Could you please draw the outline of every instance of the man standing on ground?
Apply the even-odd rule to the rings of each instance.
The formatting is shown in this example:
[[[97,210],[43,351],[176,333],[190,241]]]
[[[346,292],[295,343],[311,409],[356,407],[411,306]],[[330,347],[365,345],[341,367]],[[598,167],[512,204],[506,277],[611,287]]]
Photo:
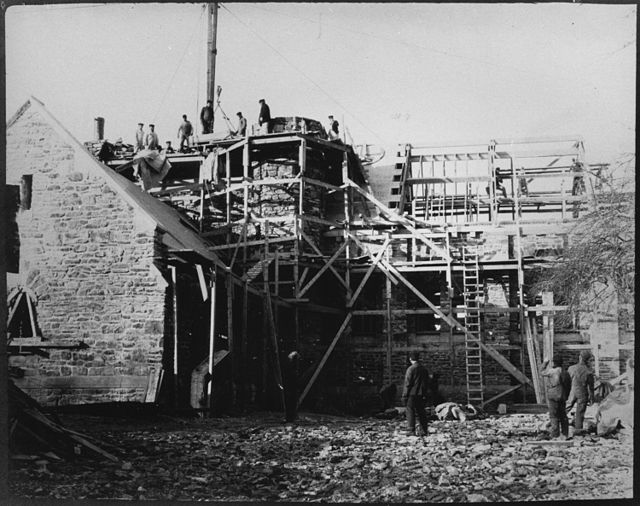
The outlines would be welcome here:
[[[298,387],[298,382],[300,362],[300,355],[297,351],[293,351],[287,355],[284,366],[284,380],[285,406],[285,422],[294,422],[297,417]]]
[[[135,137],[135,141],[134,152],[136,153],[144,149],[145,134],[143,128],[143,123],[138,123],[138,129],[136,130]]]
[[[213,125],[214,111],[212,105],[212,100],[207,100],[207,105],[204,106],[201,111],[200,118],[202,126],[202,134],[208,134],[213,132]]]
[[[561,356],[555,356],[551,364],[547,358],[540,366],[541,375],[545,377],[546,394],[549,413],[549,419],[551,427],[550,434],[552,438],[558,438],[561,432],[565,439],[568,437],[568,420],[566,414],[566,401],[568,397],[571,386],[571,379],[566,371],[564,371]]]
[[[263,134],[271,133],[271,118],[270,109],[263,98],[259,100],[260,106],[259,119],[258,121],[260,129],[260,133]]]
[[[158,150],[160,146],[159,145],[159,141],[157,133],[155,133],[155,124],[149,124],[150,131],[147,135],[145,144],[149,150]]]
[[[236,135],[243,137],[246,136],[247,120],[243,116],[242,112],[237,112],[238,120],[238,127],[236,133]]]
[[[409,358],[411,364],[406,371],[402,399],[406,407],[407,424],[407,435],[414,435],[416,427],[416,417],[425,436],[427,435],[427,428],[428,422],[425,409],[426,405],[426,398],[428,390],[428,373],[425,367],[419,363],[419,352],[412,351]]]
[[[578,363],[568,368],[568,373],[571,378],[571,391],[569,397],[569,408],[576,402],[576,409],[574,427],[574,435],[579,435],[584,433],[583,427],[584,417],[587,405],[592,403],[594,399],[594,376],[589,364],[593,356],[588,350],[581,350]]]
[[[178,133],[178,139],[180,140],[180,144],[179,148],[180,152],[184,152],[184,146],[189,147],[189,137],[193,134],[193,129],[192,125],[188,120],[186,114],[182,116],[183,120],[179,128]]]

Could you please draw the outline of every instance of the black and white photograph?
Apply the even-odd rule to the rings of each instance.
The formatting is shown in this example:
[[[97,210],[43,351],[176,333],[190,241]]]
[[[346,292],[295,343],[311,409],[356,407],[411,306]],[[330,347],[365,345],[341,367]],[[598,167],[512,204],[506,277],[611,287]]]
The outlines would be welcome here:
[[[4,1],[5,148],[2,215],[1,321],[7,336],[0,361],[7,447],[0,498],[8,504],[94,502],[415,503],[606,501],[630,505],[639,492],[634,476],[635,249],[637,4],[625,2],[473,3],[220,2],[200,3],[20,3]]]

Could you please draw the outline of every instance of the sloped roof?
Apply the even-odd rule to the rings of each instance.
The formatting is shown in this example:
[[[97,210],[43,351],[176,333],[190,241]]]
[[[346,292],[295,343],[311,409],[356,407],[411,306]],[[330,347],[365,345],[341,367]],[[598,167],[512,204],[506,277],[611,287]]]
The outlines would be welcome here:
[[[140,210],[163,231],[169,236],[170,240],[165,242],[172,248],[193,251],[204,259],[220,266],[224,266],[223,262],[208,248],[208,244],[198,235],[177,211],[149,194],[123,176],[117,173],[93,157],[91,153],[48,111],[42,102],[31,95],[29,100],[25,103],[7,123],[7,130],[31,107],[42,115],[53,129],[71,146],[75,149],[76,157],[83,163],[88,164],[105,177],[107,184],[119,195],[132,206]]]

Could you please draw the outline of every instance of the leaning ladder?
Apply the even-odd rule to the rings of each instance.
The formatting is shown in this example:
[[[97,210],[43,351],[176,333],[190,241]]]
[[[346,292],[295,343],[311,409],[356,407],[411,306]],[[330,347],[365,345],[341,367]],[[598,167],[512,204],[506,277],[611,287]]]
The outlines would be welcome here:
[[[438,221],[442,220],[444,223],[445,205],[445,197],[442,195],[431,195],[429,198],[429,219],[432,220],[438,219]]]
[[[482,361],[481,338],[480,301],[483,294],[483,288],[480,281],[478,257],[478,248],[474,245],[465,245],[463,249],[463,290],[465,306],[465,326],[468,331],[465,335],[465,345],[467,396],[468,404],[482,407],[483,399]]]

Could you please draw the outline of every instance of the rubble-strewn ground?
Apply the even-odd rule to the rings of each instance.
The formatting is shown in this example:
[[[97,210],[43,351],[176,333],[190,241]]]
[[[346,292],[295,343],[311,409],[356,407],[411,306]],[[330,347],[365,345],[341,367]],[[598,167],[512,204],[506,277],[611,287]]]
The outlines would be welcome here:
[[[279,414],[264,414],[241,418],[180,419],[163,416],[142,420],[68,415],[61,417],[64,425],[109,443],[103,447],[121,457],[121,463],[83,458],[72,461],[38,465],[13,460],[9,485],[15,498],[88,498],[253,501],[414,502],[512,501],[623,498],[632,498],[633,447],[631,437],[619,434],[608,438],[577,437],[567,443],[536,442],[539,428],[545,424],[546,415],[512,415],[465,422],[432,422],[427,439],[403,435],[404,421],[301,415],[299,423],[284,425]]]

